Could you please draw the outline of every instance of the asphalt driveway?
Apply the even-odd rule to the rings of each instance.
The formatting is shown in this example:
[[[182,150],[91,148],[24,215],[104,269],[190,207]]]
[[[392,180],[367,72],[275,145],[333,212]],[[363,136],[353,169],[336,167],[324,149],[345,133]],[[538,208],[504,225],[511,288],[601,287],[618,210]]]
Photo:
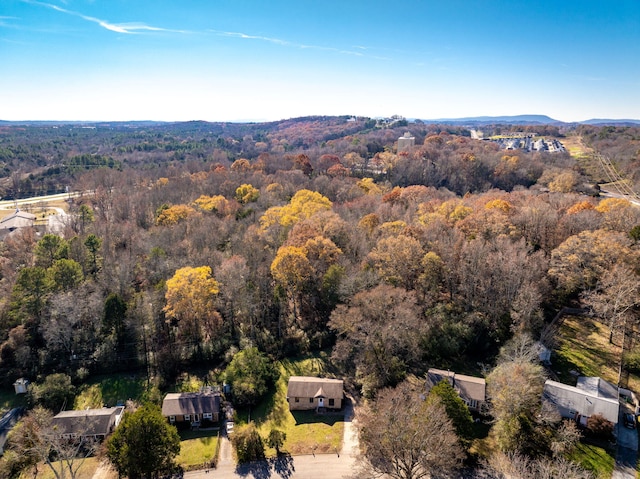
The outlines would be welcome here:
[[[617,426],[617,447],[615,467],[614,471],[612,475],[612,479],[636,479],[636,469],[638,449],[638,433],[637,429],[630,429],[624,426],[623,418],[625,413],[634,413],[625,403],[621,402],[619,412],[619,420]]]

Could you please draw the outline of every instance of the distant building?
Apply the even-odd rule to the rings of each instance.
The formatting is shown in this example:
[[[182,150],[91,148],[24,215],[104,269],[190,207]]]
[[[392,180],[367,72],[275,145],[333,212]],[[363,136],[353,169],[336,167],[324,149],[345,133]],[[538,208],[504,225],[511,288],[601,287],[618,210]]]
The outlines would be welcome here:
[[[4,236],[20,228],[32,227],[35,225],[36,215],[22,211],[19,208],[14,213],[6,217],[0,221],[0,237]]]
[[[398,143],[397,150],[398,152],[402,151],[406,151],[410,149],[415,146],[415,137],[411,136],[411,132],[406,132],[402,137],[398,138]]]

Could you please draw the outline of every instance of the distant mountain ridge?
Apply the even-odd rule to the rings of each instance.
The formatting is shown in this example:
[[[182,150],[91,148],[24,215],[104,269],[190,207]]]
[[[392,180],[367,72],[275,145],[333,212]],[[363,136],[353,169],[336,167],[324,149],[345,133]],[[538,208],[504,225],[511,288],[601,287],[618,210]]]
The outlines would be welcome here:
[[[562,122],[545,115],[516,115],[512,116],[486,116],[470,117],[427,120],[422,120],[429,123],[480,123],[491,124],[500,123],[523,124],[561,124]]]
[[[531,114],[529,115],[497,116],[485,116],[454,118],[424,119],[413,119],[409,121],[419,120],[425,123],[436,124],[450,124],[460,126],[467,126],[497,124],[530,125],[562,125],[581,124],[599,126],[640,126],[640,119],[592,119],[575,122],[565,122],[554,119],[546,115]],[[285,119],[274,121],[217,121],[213,122],[201,121],[159,121],[147,120],[125,121],[62,121],[50,120],[14,121],[0,120],[0,126],[57,126],[66,125],[80,127],[86,126],[117,127],[144,127],[174,124],[195,125],[217,124],[215,125],[234,124],[275,124],[312,118],[341,118],[337,116],[314,116]]]

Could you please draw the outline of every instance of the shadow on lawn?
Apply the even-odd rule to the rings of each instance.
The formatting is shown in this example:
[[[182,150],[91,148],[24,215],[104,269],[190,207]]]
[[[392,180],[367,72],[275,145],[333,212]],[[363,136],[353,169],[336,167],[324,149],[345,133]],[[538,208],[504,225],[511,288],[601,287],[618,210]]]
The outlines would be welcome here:
[[[317,414],[313,411],[291,411],[297,425],[306,424],[323,423],[332,427],[337,422],[344,422],[344,413],[342,412],[335,413]]]
[[[272,469],[277,474],[284,479],[290,479],[295,471],[292,457],[289,454],[283,453],[274,458],[262,461],[258,461],[247,464],[237,465],[235,473],[243,477],[251,476],[255,479],[266,479],[270,478]]]

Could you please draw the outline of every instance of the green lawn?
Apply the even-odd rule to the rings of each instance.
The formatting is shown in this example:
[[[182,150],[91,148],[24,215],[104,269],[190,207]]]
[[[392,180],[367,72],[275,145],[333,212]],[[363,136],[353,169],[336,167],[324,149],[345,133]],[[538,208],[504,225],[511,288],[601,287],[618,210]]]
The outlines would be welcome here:
[[[77,410],[89,408],[100,408],[105,405],[110,406],[114,406],[119,403],[122,404],[129,399],[139,400],[143,397],[146,390],[146,377],[123,374],[115,374],[117,375],[97,376],[81,387],[73,408]]]
[[[256,424],[261,435],[266,439],[271,429],[278,429],[286,432],[286,440],[282,450],[293,454],[325,453],[339,451],[341,447],[344,428],[344,416],[340,414],[317,415],[313,412],[302,411],[293,413],[289,410],[286,398],[287,386],[289,377],[293,375],[304,376],[321,376],[326,374],[325,360],[327,355],[323,353],[317,356],[297,359],[286,359],[277,363],[280,370],[280,376],[276,383],[274,392],[260,404],[250,411],[251,418]],[[238,415],[239,424],[247,423],[248,411],[239,410]],[[268,454],[275,455],[275,450],[267,450]]]
[[[615,463],[614,452],[597,446],[583,443],[578,443],[577,447],[569,457],[573,461],[581,465],[585,468],[594,472],[598,478],[606,479],[610,479],[612,475]]]
[[[179,455],[176,459],[176,462],[187,469],[194,466],[202,466],[206,463],[210,463],[214,457],[216,457],[219,445],[219,431],[208,430],[206,431],[183,431],[180,433],[181,439],[181,450]]]
[[[609,343],[609,329],[601,323],[585,316],[566,316],[559,329],[558,342],[555,354],[552,358],[552,368],[558,375],[561,382],[575,386],[576,378],[570,371],[576,371],[585,376],[598,376],[614,384],[618,383],[618,367],[620,355],[620,347]]]

